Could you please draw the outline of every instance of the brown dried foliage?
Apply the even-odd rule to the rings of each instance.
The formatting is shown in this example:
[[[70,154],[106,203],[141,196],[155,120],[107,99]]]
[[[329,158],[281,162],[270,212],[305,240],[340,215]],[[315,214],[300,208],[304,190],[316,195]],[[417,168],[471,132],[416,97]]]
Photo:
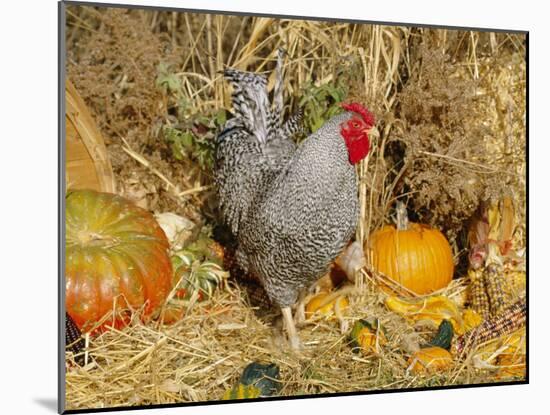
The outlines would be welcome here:
[[[445,231],[450,239],[454,240],[482,201],[513,194],[517,203],[522,205],[525,199],[524,182],[514,169],[525,163],[523,151],[525,140],[524,114],[521,110],[524,73],[518,73],[519,82],[506,86],[507,96],[514,110],[508,117],[515,123],[514,132],[517,136],[513,141],[502,134],[504,130],[492,120],[499,95],[505,88],[494,81],[496,76],[503,80],[502,68],[506,68],[505,61],[511,57],[507,50],[502,54],[487,52],[478,57],[472,70],[467,62],[459,62],[437,44],[438,37],[436,31],[427,31],[420,40],[409,45],[409,61],[402,61],[402,65],[406,65],[408,78],[401,91],[397,94],[395,115],[400,121],[388,137],[389,146],[386,155],[399,170],[400,180],[394,191],[395,195],[406,194],[415,219],[437,226]],[[506,156],[502,149],[502,142],[513,147]],[[472,53],[458,48],[453,55]],[[488,39],[487,35],[484,47],[480,47],[479,52],[487,49]],[[510,97],[520,92],[515,101]],[[468,76],[468,70],[474,71],[473,76]]]
[[[161,90],[153,87],[158,65],[166,50],[167,40],[164,36],[153,34],[148,23],[141,14],[129,14],[125,9],[109,9],[102,13],[93,13],[94,9],[88,8],[90,12],[99,19],[99,28],[79,43],[84,43],[78,52],[69,56],[68,76],[85,95],[87,103],[97,116],[97,122],[108,138],[122,135],[132,143],[145,137],[151,138],[154,125],[167,110],[158,104],[162,102]]]
[[[120,193],[152,210],[161,211],[175,211],[196,218],[196,210],[180,202],[173,192],[167,191],[166,185],[147,168],[133,160],[123,149],[123,138],[133,150],[146,154],[153,167],[162,172],[172,183],[185,182],[184,171],[173,163],[160,132],[168,112],[166,96],[155,84],[159,62],[174,62],[177,50],[165,33],[153,33],[149,14],[122,9],[102,9],[69,6],[69,24],[75,28],[68,31],[68,76],[85,99],[105,137]]]

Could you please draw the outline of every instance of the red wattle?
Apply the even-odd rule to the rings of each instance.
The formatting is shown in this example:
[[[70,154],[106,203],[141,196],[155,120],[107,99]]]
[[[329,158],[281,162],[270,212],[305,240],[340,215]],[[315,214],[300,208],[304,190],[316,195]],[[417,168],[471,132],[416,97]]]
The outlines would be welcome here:
[[[341,135],[343,136],[346,146],[348,150],[349,159],[350,163],[355,164],[365,158],[369,151],[370,147],[370,143],[367,134],[363,131],[356,130],[348,128],[347,129],[344,125],[341,130]]]

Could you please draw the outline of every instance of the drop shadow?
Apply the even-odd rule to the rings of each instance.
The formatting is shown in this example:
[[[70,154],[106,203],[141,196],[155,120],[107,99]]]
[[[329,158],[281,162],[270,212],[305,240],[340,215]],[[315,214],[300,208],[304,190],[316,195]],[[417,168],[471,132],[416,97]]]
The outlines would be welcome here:
[[[58,403],[56,398],[34,398],[34,402],[43,407],[55,413],[57,413],[57,405]]]

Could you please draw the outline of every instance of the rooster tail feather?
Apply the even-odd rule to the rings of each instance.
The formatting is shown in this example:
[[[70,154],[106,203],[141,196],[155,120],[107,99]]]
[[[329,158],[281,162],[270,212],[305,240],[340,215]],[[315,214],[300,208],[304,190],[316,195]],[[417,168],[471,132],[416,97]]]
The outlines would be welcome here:
[[[283,49],[279,48],[277,52],[277,63],[275,71],[275,78],[273,98],[273,107],[272,116],[271,131],[275,130],[281,127],[282,122],[283,118],[283,88],[284,84],[283,71],[283,60],[285,53]]]
[[[232,99],[232,105],[235,115],[239,120],[239,122],[248,132],[256,137],[259,142],[266,143],[269,128],[268,121],[270,117],[270,106],[267,91],[267,81],[264,76],[257,74],[230,69],[225,69],[224,74],[225,78],[231,82],[233,88]]]
[[[281,129],[282,136],[286,138],[290,138],[304,130],[303,121],[304,113],[303,115],[303,111],[300,107],[283,125]]]

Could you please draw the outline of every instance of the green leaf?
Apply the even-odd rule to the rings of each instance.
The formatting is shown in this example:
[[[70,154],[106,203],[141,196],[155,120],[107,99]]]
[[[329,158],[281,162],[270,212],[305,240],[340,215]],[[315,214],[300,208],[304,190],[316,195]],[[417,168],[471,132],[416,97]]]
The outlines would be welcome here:
[[[190,131],[183,133],[180,136],[181,145],[185,148],[191,150],[193,146],[194,138],[193,134]]]
[[[215,121],[218,126],[221,126],[226,123],[227,117],[226,111],[223,109],[222,109],[218,111],[215,116]]]
[[[174,74],[166,72],[162,72],[157,76],[156,83],[157,87],[164,88],[168,92],[179,92],[181,89],[181,80]]]
[[[345,98],[347,94],[346,89],[338,83],[329,83],[317,86],[309,82],[304,89],[303,95],[298,104],[304,109],[305,117],[304,124],[308,126],[311,132],[314,132],[322,126],[327,120],[343,111],[340,104]]]

